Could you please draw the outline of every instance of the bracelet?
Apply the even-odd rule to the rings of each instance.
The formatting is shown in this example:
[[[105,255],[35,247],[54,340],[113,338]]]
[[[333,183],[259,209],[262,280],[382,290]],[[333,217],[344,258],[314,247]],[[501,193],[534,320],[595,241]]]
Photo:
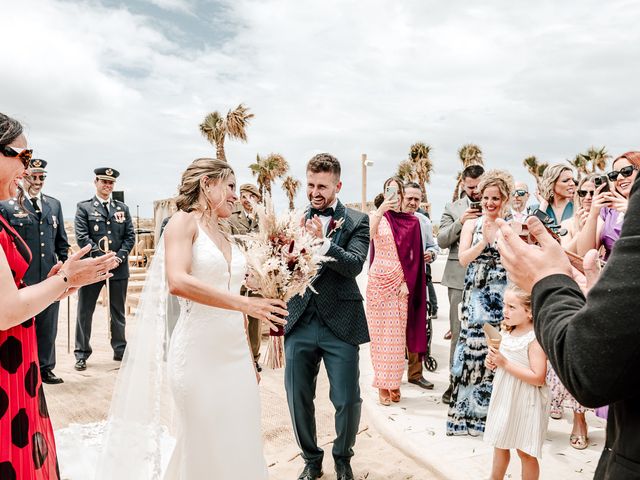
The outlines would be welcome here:
[[[66,284],[67,282],[68,284],[68,278],[66,274],[63,270],[59,270],[56,274],[56,276],[60,276]]]

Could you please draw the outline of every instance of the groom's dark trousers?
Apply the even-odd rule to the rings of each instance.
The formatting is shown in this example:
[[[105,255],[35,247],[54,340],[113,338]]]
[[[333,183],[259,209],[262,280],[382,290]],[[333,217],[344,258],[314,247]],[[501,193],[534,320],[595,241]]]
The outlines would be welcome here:
[[[333,444],[333,456],[338,461],[349,461],[352,456],[361,414],[361,403],[359,381],[359,345],[369,341],[368,331],[362,297],[355,279],[362,270],[369,246],[369,227],[368,216],[353,210],[347,210],[339,201],[335,209],[334,220],[344,219],[343,225],[331,239],[331,245],[327,253],[334,261],[326,263],[313,285],[318,294],[309,291],[302,297],[296,297],[288,303],[289,316],[285,331],[285,386],[294,432],[305,462],[321,466],[324,452],[317,444],[314,398],[320,363],[324,361],[330,384],[330,399],[335,408],[335,420],[336,438]]]
[[[323,450],[318,447],[317,441],[314,403],[317,377],[320,366],[320,360],[324,361],[330,384],[330,399],[335,409],[335,420],[336,438],[333,444],[333,456],[337,459],[350,459],[352,455],[361,415],[361,403],[359,381],[359,347],[345,342],[336,337],[314,312],[307,310],[303,317],[299,319],[295,331],[288,336],[285,343],[286,364],[285,379],[289,408],[297,441],[302,451],[302,455],[306,463],[321,463],[323,458]]]

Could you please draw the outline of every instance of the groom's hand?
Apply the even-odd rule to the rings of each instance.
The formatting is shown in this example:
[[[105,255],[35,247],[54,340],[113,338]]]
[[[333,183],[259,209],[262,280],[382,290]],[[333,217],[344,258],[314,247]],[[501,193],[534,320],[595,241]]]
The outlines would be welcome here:
[[[322,222],[318,216],[314,215],[311,219],[307,220],[305,226],[306,230],[311,234],[315,236],[319,239],[324,239],[324,230]]]

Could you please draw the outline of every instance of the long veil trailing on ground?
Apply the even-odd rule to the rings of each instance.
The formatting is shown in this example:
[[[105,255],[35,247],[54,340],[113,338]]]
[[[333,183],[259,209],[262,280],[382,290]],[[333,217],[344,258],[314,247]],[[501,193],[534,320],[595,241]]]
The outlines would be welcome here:
[[[174,315],[167,311],[173,303],[169,298],[165,273],[164,242],[161,242],[151,264],[133,323],[136,332],[128,343],[115,386],[96,475],[96,480],[125,480],[160,479],[168,459],[163,454],[163,442],[171,428],[172,401],[167,382],[166,365],[169,342],[169,322]]]

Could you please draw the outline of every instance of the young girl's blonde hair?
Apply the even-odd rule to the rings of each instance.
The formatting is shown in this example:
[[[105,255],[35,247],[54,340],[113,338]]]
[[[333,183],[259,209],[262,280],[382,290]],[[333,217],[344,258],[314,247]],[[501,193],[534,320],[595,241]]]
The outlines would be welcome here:
[[[522,303],[524,307],[527,311],[531,312],[532,304],[531,299],[531,295],[516,285],[512,283],[508,283],[505,293],[507,290],[513,292],[516,296]],[[514,328],[514,326],[505,325],[504,320],[501,324],[501,329],[505,331],[510,333]]]

